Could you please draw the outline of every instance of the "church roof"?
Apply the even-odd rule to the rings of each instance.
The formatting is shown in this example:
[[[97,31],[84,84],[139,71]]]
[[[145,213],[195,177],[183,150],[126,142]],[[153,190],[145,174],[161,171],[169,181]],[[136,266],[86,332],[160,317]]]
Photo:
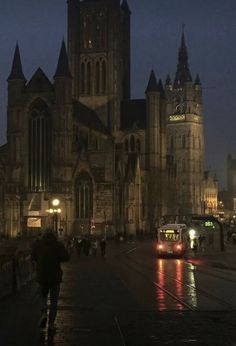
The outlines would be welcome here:
[[[135,127],[139,129],[145,129],[146,127],[146,100],[144,99],[138,99],[134,100],[130,100],[124,101],[123,102],[121,106],[121,129],[124,130],[132,129]]]
[[[68,57],[64,40],[63,39],[60,52],[58,62],[56,71],[54,77],[55,78],[61,77],[62,78],[72,78],[69,66]]]
[[[11,72],[8,78],[8,81],[13,80],[19,79],[24,80],[25,80],[25,77],[23,73],[21,61],[20,52],[18,44],[16,44],[12,66]]]
[[[104,134],[109,135],[109,133],[107,129],[100,119],[99,118],[95,111],[89,108],[83,104],[78,101],[74,100],[73,103],[73,115],[79,122],[87,127],[96,131]]]
[[[40,67],[39,67],[34,74],[26,86],[26,90],[29,92],[45,92],[49,91],[49,92],[54,90],[54,88],[52,84],[46,75]]]

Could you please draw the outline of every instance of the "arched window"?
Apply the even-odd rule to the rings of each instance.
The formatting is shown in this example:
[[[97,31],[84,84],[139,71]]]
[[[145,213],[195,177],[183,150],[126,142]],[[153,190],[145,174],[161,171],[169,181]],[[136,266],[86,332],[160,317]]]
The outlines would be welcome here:
[[[51,118],[48,106],[41,99],[37,99],[32,105],[29,112],[28,140],[29,153],[28,162],[28,179],[29,189],[32,191],[45,191],[49,188],[51,180],[51,161],[52,157],[51,152],[52,145],[51,140]]]
[[[174,140],[173,136],[171,136],[170,141],[170,148],[171,154],[173,152],[174,148]]]
[[[135,150],[135,140],[133,134],[130,139],[130,148],[131,152],[134,152]]]
[[[92,63],[88,62],[87,67],[87,93],[90,94],[91,92],[91,64]]]
[[[77,178],[76,180],[75,187],[75,202],[76,218],[83,219],[90,219],[93,215],[93,187],[92,180],[88,173],[86,172],[81,172]]]
[[[182,161],[182,171],[185,172],[186,172],[186,162],[184,158]]]
[[[141,143],[139,139],[137,139],[136,144],[137,152],[140,153],[141,151]]]
[[[85,92],[85,65],[83,62],[81,65],[81,93],[84,94]]]
[[[102,93],[104,94],[106,91],[106,64],[104,60],[102,63],[102,71],[101,75],[102,79]]]
[[[186,137],[184,134],[182,137],[182,148],[186,148]]]
[[[127,138],[125,141],[125,151],[128,152],[129,152],[129,143]]]
[[[100,65],[98,60],[96,63],[96,79],[95,77],[96,81],[96,93],[99,94],[100,90]]]

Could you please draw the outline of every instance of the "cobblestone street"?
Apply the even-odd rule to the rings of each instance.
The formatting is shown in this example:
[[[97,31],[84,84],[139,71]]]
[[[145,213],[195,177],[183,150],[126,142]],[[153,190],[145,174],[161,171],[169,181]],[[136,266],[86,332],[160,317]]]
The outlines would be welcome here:
[[[223,346],[232,345],[236,342],[235,331],[236,316],[234,312],[186,312],[167,311],[161,312],[145,307],[141,300],[131,292],[119,276],[115,269],[119,263],[120,257],[125,250],[134,247],[134,244],[124,244],[120,247],[111,243],[108,247],[108,255],[104,261],[101,257],[83,256],[79,259],[74,252],[70,262],[64,265],[64,281],[62,285],[56,327],[56,331],[50,334],[46,331],[40,332],[38,325],[39,319],[39,297],[36,283],[29,284],[14,296],[6,298],[0,302],[1,315],[0,320],[0,334],[1,346],[41,346],[45,345],[76,346],[93,346],[128,345],[132,346],[171,345]]]

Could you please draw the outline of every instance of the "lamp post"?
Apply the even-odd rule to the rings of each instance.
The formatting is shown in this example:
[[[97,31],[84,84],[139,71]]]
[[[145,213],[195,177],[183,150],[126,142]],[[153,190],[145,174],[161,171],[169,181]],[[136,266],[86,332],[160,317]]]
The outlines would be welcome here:
[[[60,212],[61,214],[61,209],[59,208],[60,202],[60,200],[56,198],[52,200],[52,206],[54,207],[49,209],[49,213],[53,215],[53,229],[56,234],[57,236],[58,234],[58,230],[59,216]]]

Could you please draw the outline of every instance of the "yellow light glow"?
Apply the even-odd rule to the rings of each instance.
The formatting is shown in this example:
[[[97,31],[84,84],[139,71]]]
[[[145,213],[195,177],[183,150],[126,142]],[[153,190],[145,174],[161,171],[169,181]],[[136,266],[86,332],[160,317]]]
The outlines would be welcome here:
[[[60,200],[56,198],[52,200],[52,205],[55,207],[59,205],[60,204]]]

